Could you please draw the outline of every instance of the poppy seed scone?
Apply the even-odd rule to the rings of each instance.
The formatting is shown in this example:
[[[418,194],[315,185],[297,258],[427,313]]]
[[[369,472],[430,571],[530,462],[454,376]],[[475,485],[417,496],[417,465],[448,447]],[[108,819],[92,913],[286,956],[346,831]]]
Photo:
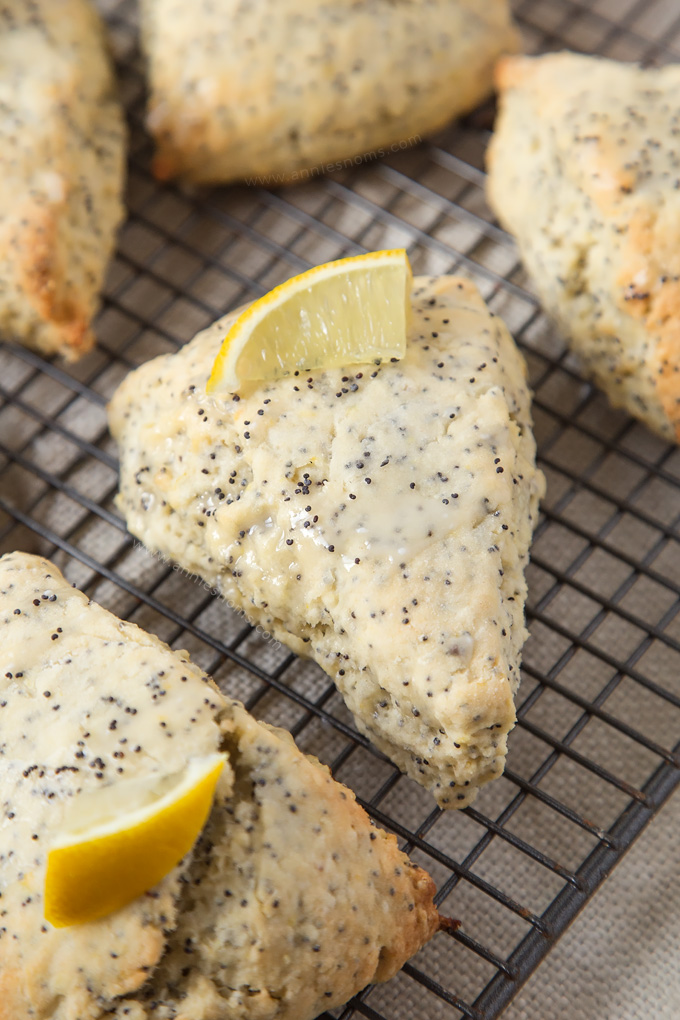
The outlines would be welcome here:
[[[0,330],[4,338],[17,340],[47,354],[60,353],[71,360],[88,351],[95,342],[89,325],[98,307],[99,294],[117,227],[124,215],[121,197],[124,173],[125,128],[122,111],[115,96],[114,82],[100,19],[88,0],[8,0],[0,5],[0,106],[0,173]]]
[[[499,116],[489,152],[488,198],[501,223],[516,237],[524,264],[547,311],[555,318],[587,371],[617,407],[622,407],[667,439],[680,439],[680,156],[677,143],[680,132],[680,67],[673,65],[654,69],[566,52],[533,58],[507,58],[498,65],[497,82],[501,95]]]
[[[312,176],[401,148],[444,126],[450,119],[472,109],[491,92],[494,61],[503,53],[518,50],[518,36],[511,22],[507,0],[422,0],[418,3],[389,0],[341,0],[332,4],[314,0],[260,0],[256,4],[235,0],[141,0],[142,37],[149,64],[150,92],[148,126],[157,143],[154,171],[159,178],[179,177],[196,182],[222,182],[246,178],[249,183],[271,185]]]
[[[439,928],[431,878],[398,850],[395,837],[373,826],[348,789],[335,782],[324,765],[300,752],[287,732],[256,722],[239,703],[226,698],[182,651],[174,651],[133,624],[122,622],[69,585],[51,562],[35,556],[12,552],[0,558],[0,614],[2,669],[0,684],[0,771],[2,778],[0,841],[0,1020],[96,1020],[108,1016],[130,1020],[305,1020],[344,1002],[370,981],[387,979]],[[66,806],[81,794],[129,780],[181,770],[191,758],[219,750],[228,755],[209,819],[192,852],[151,891],[100,921],[55,929],[42,917],[46,854],[61,825]]]
[[[443,807],[465,806],[480,784],[502,773],[524,638],[525,565],[543,479],[536,467],[524,362],[502,321],[489,312],[473,284],[451,276],[414,280],[413,322],[403,361],[299,374],[231,395],[206,396],[206,382],[230,319],[219,320],[176,354],[158,358],[128,375],[110,404],[110,428],[119,446],[121,466],[119,505],[131,530],[146,546],[199,575],[254,622],[299,653],[313,657],[334,680],[361,730],[403,770],[431,791]]]

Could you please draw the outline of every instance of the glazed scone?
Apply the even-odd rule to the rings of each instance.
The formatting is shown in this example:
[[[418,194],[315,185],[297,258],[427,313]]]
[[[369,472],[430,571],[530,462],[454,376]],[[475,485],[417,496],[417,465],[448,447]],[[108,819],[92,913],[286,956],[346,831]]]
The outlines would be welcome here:
[[[125,1020],[306,1020],[343,1003],[370,981],[387,979],[432,935],[439,925],[431,879],[398,850],[395,837],[373,827],[349,790],[334,781],[325,766],[301,753],[287,732],[256,722],[239,703],[227,699],[183,652],[174,651],[134,625],[121,621],[70,586],[52,563],[36,556],[14,553],[0,557],[0,615],[2,671],[0,682],[0,773],[2,777],[0,840],[0,1019],[93,1020],[112,1015]],[[55,929],[44,920],[42,898],[47,850],[60,827],[66,805],[79,794],[147,775],[179,772],[191,758],[220,750],[228,754],[209,819],[193,851],[156,888],[100,922]]]
[[[672,65],[655,70],[566,52],[533,58],[508,58],[500,63],[496,78],[501,95],[500,112],[488,156],[488,198],[501,223],[516,237],[525,266],[547,311],[556,319],[588,373],[606,393],[614,406],[622,407],[667,439],[680,439],[680,167],[676,142],[680,126],[680,67]]]
[[[398,363],[328,370],[266,383],[233,397],[206,397],[206,381],[229,322],[228,316],[207,329],[175,355],[160,357],[128,375],[110,404],[110,426],[120,450],[121,478],[118,502],[130,529],[146,546],[202,577],[251,620],[299,653],[313,657],[334,680],[361,730],[405,772],[432,791],[442,807],[464,806],[472,800],[478,786],[502,772],[524,637],[525,565],[543,479],[536,467],[524,362],[503,323],[489,312],[472,283],[452,277],[416,278],[412,300],[413,324],[405,358]]]
[[[6,0],[0,7],[0,177],[0,332],[5,339],[17,340],[47,354],[59,353],[72,360],[90,349],[95,342],[89,325],[98,307],[99,293],[123,209],[121,197],[124,175],[125,128],[122,111],[115,96],[114,83],[100,19],[88,0]]]
[[[303,180],[391,150],[406,147],[477,105],[491,91],[493,64],[502,53],[517,51],[519,38],[511,22],[507,0],[423,0],[417,4],[391,0],[343,0],[330,4],[315,0],[262,0],[254,4],[236,0],[141,0],[142,37],[149,64],[150,90],[148,125],[158,147],[153,171],[162,179],[178,176],[193,182],[220,182],[243,179],[261,185]]]

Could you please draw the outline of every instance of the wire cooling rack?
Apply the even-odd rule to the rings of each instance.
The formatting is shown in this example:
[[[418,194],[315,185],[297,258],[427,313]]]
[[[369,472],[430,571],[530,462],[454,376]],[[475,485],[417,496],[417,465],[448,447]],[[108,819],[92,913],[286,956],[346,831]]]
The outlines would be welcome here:
[[[495,1019],[680,780],[680,453],[619,412],[581,378],[526,284],[513,243],[493,222],[483,198],[483,155],[493,112],[487,107],[427,144],[289,189],[232,188],[193,193],[155,183],[149,174],[150,144],[143,130],[144,83],[132,0],[100,0],[110,31],[131,128],[127,224],[123,228],[97,325],[98,349],[70,370],[8,343],[0,352],[0,548],[40,552],[55,558],[70,579],[110,609],[184,648],[258,716],[290,728],[302,748],[319,756],[352,788],[378,823],[396,832],[406,850],[437,880],[439,907],[464,921],[458,933],[438,936],[390,983],[367,990],[334,1015],[375,1020]],[[526,355],[535,394],[535,430],[548,489],[529,567],[529,628],[517,716],[504,777],[483,789],[473,808],[444,814],[357,734],[340,698],[322,671],[260,636],[197,583],[147,554],[127,533],[113,502],[117,482],[115,450],[106,429],[105,402],[129,368],[180,345],[211,320],[308,266],[362,250],[406,246],[416,273],[460,272],[474,279],[494,311],[504,316]],[[565,47],[654,63],[680,57],[680,14],[677,3],[651,0],[517,0],[514,6],[529,52]]]

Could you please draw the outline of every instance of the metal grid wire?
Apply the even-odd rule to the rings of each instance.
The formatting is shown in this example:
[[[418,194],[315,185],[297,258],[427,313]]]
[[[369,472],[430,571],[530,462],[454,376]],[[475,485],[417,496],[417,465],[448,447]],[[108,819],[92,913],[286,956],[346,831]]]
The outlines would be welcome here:
[[[447,1020],[496,1018],[680,780],[680,453],[619,412],[581,378],[527,286],[513,243],[493,222],[483,198],[483,156],[492,114],[490,106],[415,149],[290,189],[233,188],[194,193],[156,184],[149,174],[150,143],[143,130],[144,84],[133,0],[100,0],[110,31],[131,128],[127,221],[109,274],[95,352],[70,370],[8,343],[0,352],[0,552],[16,548],[48,554],[97,601],[185,649],[258,716],[290,728],[302,748],[316,754],[356,791],[363,805],[437,881],[439,907],[464,921],[459,932],[433,940],[391,983],[366,990],[334,1015],[375,1020]],[[260,637],[196,583],[154,559],[132,540],[113,504],[117,481],[115,450],[106,429],[105,403],[129,368],[180,345],[211,320],[313,264],[370,249],[406,246],[416,273],[461,272],[475,280],[493,310],[504,317],[526,355],[535,396],[535,430],[548,489],[529,567],[529,628],[517,716],[504,777],[483,789],[473,808],[444,814],[357,734],[336,690],[321,670]],[[529,52],[567,47],[653,63],[680,58],[680,14],[677,3],[649,0],[516,0],[514,7]]]

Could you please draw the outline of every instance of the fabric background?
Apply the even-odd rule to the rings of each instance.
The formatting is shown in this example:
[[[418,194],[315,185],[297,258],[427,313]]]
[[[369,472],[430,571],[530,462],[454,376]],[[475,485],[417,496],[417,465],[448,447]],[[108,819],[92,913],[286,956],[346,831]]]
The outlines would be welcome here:
[[[635,844],[506,1011],[502,1020],[676,1020],[680,1015],[680,795],[676,792]]]

